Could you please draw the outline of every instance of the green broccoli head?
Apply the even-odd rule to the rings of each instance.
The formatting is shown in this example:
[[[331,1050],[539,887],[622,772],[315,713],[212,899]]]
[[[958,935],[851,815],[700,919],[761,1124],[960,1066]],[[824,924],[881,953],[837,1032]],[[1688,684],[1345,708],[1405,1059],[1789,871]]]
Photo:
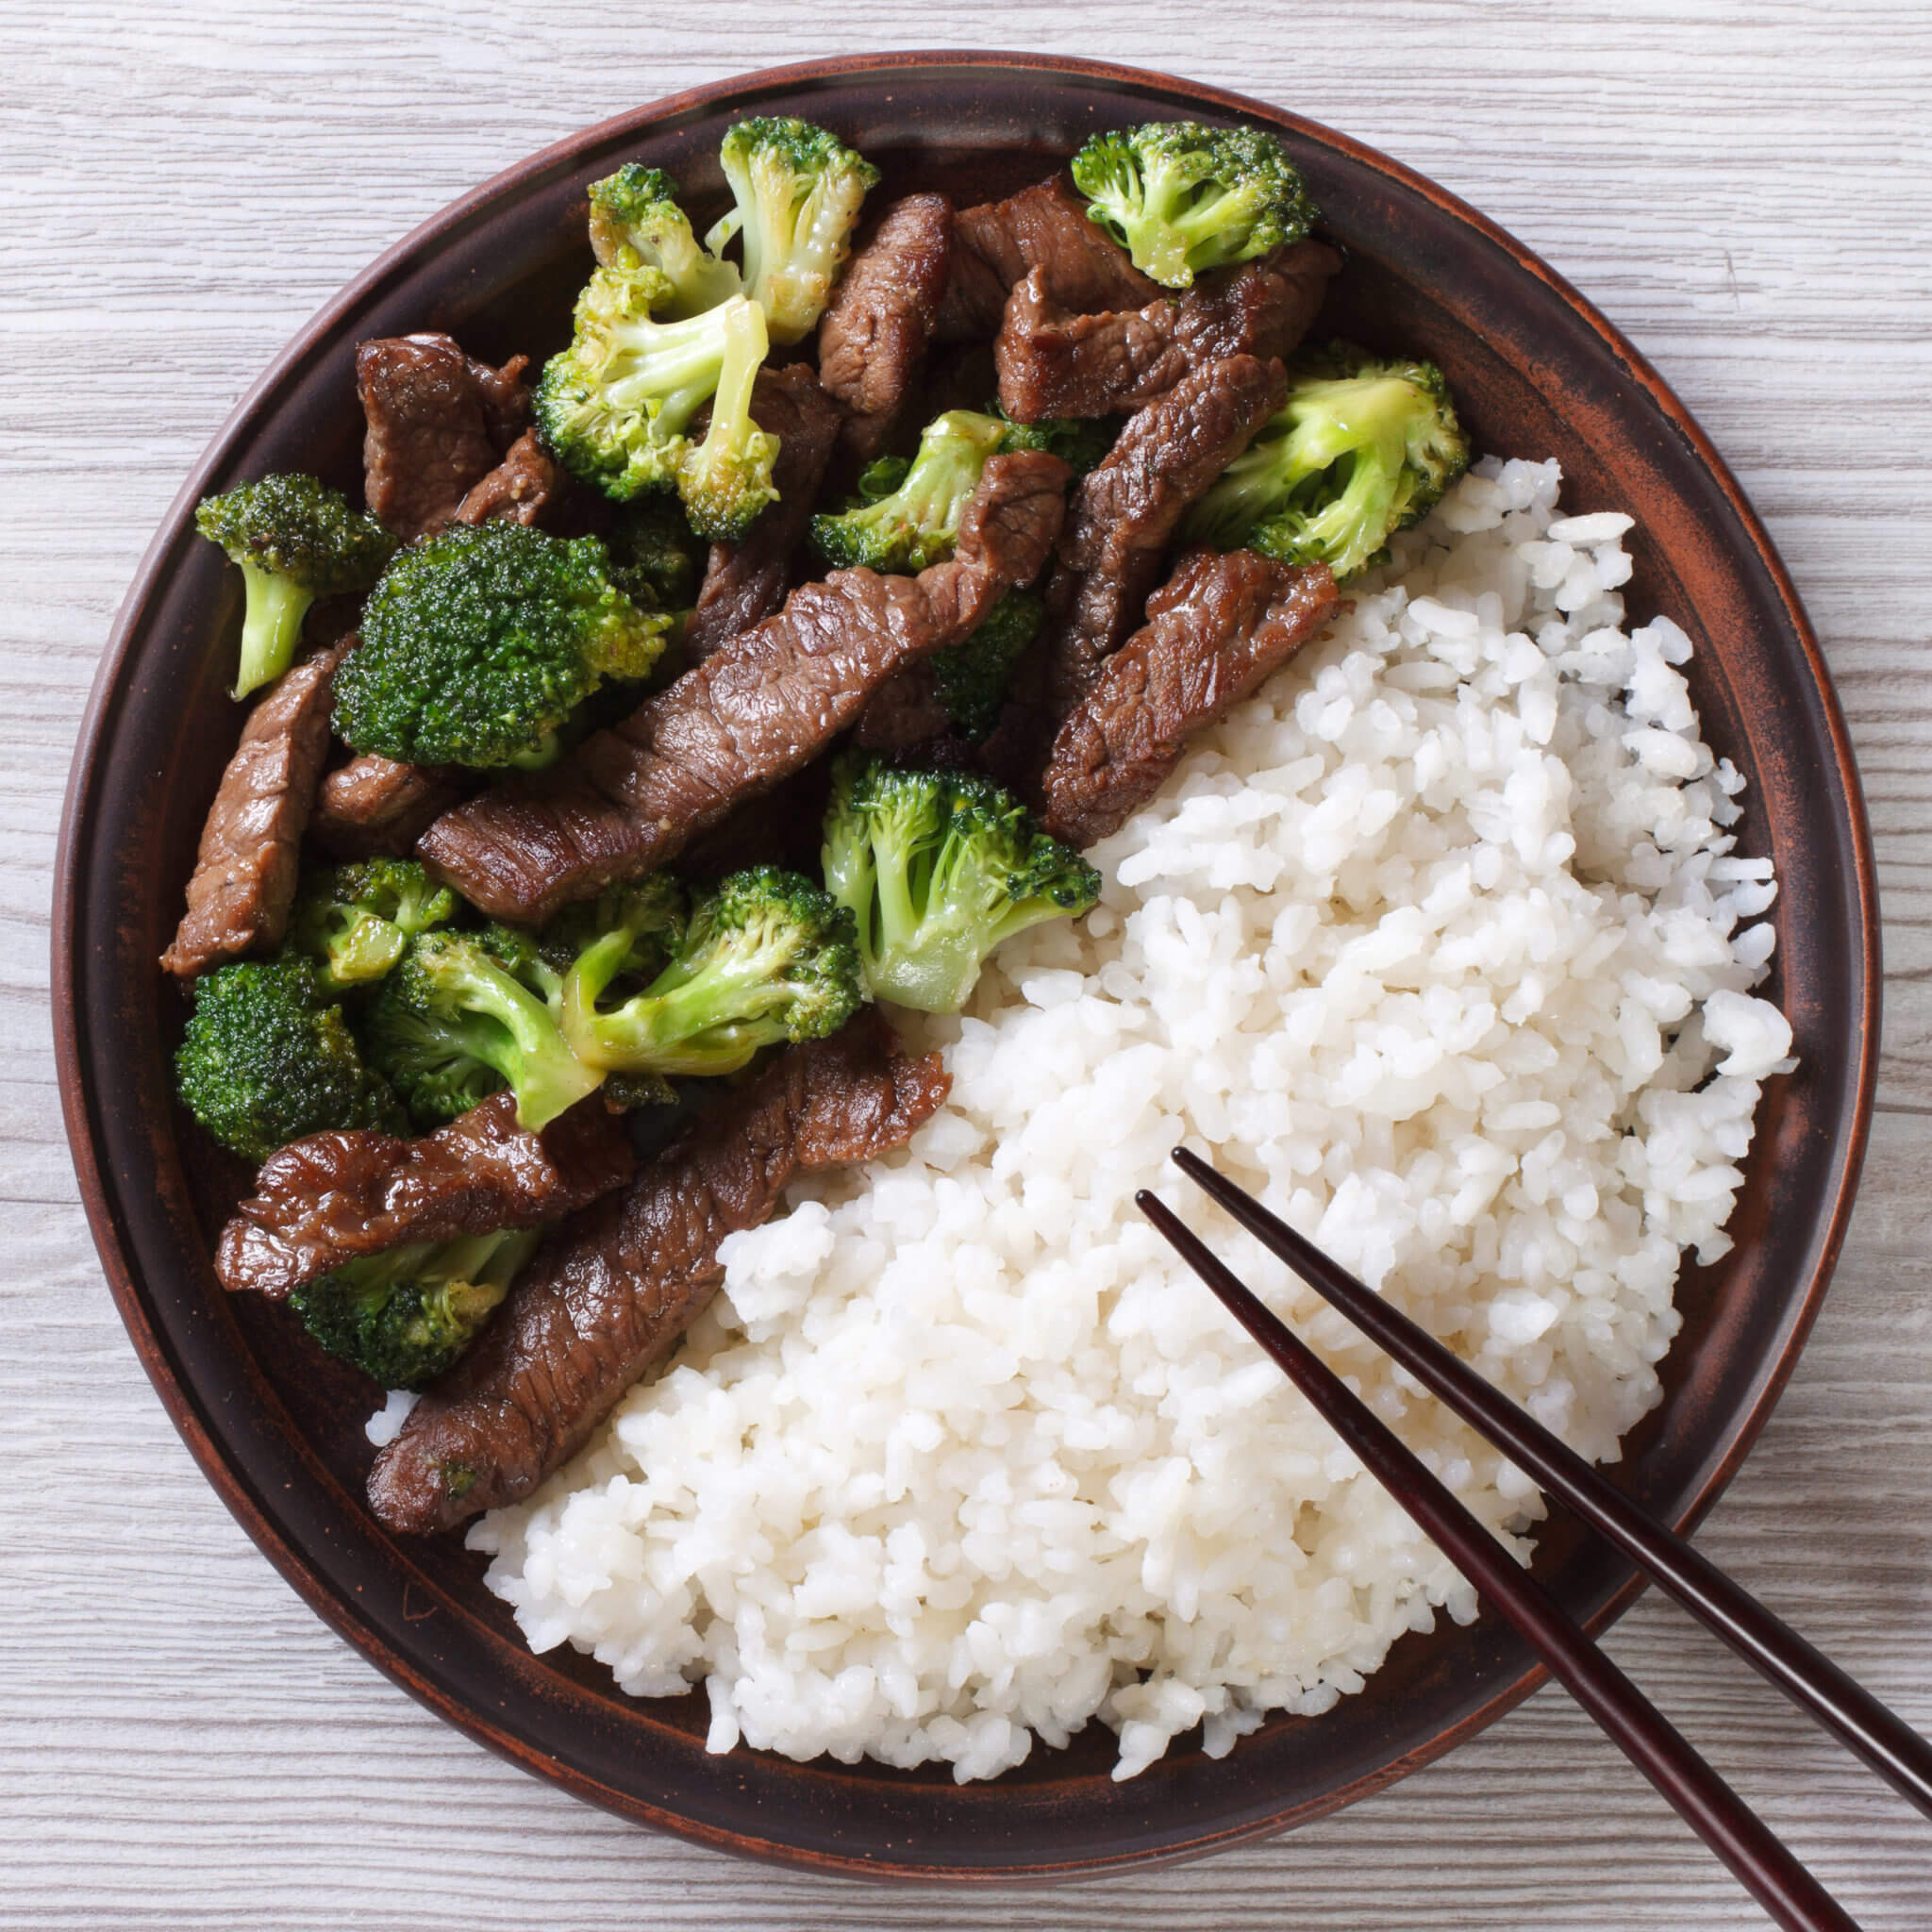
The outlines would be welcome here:
[[[620,1073],[716,1074],[737,1070],[767,1044],[828,1036],[843,1025],[864,999],[849,915],[805,877],[767,866],[731,875],[699,898],[671,961],[648,985],[608,1012],[598,1004],[636,953],[629,929],[616,926],[583,949],[567,976],[561,1001],[565,1034],[582,1060]]]
[[[506,1230],[442,1242],[412,1243],[360,1259],[291,1291],[289,1301],[311,1335],[325,1349],[358,1365],[386,1389],[422,1389],[452,1367],[502,1300],[541,1240],[541,1230]]]
[[[175,1056],[176,1090],[184,1106],[215,1139],[251,1161],[260,1162],[292,1141],[325,1130],[357,1128],[408,1131],[403,1111],[387,1082],[365,1063],[339,1006],[326,999],[313,962],[296,953],[276,959],[230,964],[193,982],[194,1007]]]
[[[772,341],[786,344],[799,341],[817,325],[847,253],[864,196],[881,179],[877,169],[823,127],[797,119],[760,117],[736,124],[724,136],[720,158],[737,206],[706,237],[711,251],[720,254],[733,234],[742,234],[744,288],[766,310]]]
[[[764,314],[740,295],[683,320],[659,321],[650,312],[667,286],[661,274],[646,269],[627,273],[599,268],[579,297],[573,344],[546,363],[532,398],[541,440],[572,473],[621,503],[648,491],[676,490],[694,513],[708,509],[708,497],[692,504],[691,491],[706,482],[710,466],[686,467],[692,446],[687,431],[727,375],[746,391],[765,347]],[[729,436],[744,437],[748,421],[741,408],[726,406],[721,448],[734,448]]]
[[[615,947],[606,985],[620,983],[634,991],[664,969],[679,947],[689,920],[690,907],[685,890],[673,874],[661,872],[608,888],[596,898],[564,908],[532,938],[523,936],[546,972],[560,981],[586,950],[597,945]],[[529,968],[516,961],[522,976],[529,977]]]
[[[673,320],[693,316],[744,291],[737,266],[718,258],[696,241],[687,216],[677,203],[675,184],[662,172],[633,161],[590,187],[590,239],[599,265],[627,274],[647,268],[664,279],[653,308]]]
[[[673,612],[688,610],[693,606],[706,562],[705,544],[691,529],[683,509],[675,497],[659,494],[640,497],[615,510],[606,539],[611,580],[641,609]]]
[[[330,866],[305,875],[291,922],[290,943],[316,963],[319,981],[326,991],[337,992],[379,980],[400,960],[412,936],[456,920],[459,902],[450,890],[434,885],[420,863],[390,857]]]
[[[358,1029],[370,1062],[380,1071],[406,1107],[418,1130],[430,1131],[457,1119],[508,1084],[495,1066],[484,1057],[497,1040],[489,1022],[473,1016],[452,1017],[427,1015],[396,994],[391,978],[384,980],[358,1019]]]
[[[1299,174],[1275,136],[1252,127],[1214,128],[1193,123],[1158,123],[1092,136],[1071,163],[1075,185],[1090,201],[1089,217],[1127,249],[1135,265],[1165,288],[1186,289],[1203,270],[1251,259],[1306,236],[1317,216]]]
[[[952,557],[962,513],[976,488],[987,460],[1003,447],[1012,426],[994,417],[969,410],[952,410],[926,425],[914,458],[884,458],[868,466],[860,480],[860,500],[839,513],[823,513],[811,519],[810,541],[829,565],[836,568],[863,567],[884,572],[917,572]]]
[[[1017,801],[984,778],[970,774],[897,769],[879,758],[848,754],[835,766],[833,793],[824,826],[824,869],[829,891],[855,918],[867,987],[877,998],[928,1012],[955,1012],[964,1005],[987,958],[1004,940],[1045,919],[1082,914],[1096,902],[1101,877],[1075,854],[1040,831]]]
[[[604,547],[596,538],[559,539],[508,522],[453,526],[401,554],[378,582],[364,609],[361,644],[344,661],[335,677],[335,730],[355,749],[407,761],[492,767],[544,762],[558,726],[605,680],[644,677],[663,649],[668,615],[641,612],[610,579]]]
[[[551,1002],[562,980],[544,965],[530,936],[493,926],[479,933],[431,932],[418,937],[385,981],[363,1024],[369,1050],[421,1120],[449,1119],[506,1083],[516,1092],[518,1124],[536,1132],[600,1086],[604,1074],[578,1061],[565,1040]]]
[[[1343,583],[1379,559],[1391,533],[1420,521],[1468,465],[1471,453],[1442,377],[1434,364],[1383,358],[1340,341],[1294,360],[1287,403],[1192,508],[1183,525],[1183,538],[1224,549],[1246,546],[1291,564],[1325,563]]]
[[[780,439],[761,430],[749,414],[754,382],[768,347],[764,310],[758,303],[738,301],[722,309],[724,347],[708,428],[701,442],[688,443],[678,462],[677,490],[693,531],[712,541],[736,541],[743,536],[757,514],[778,495],[772,478]]]
[[[246,599],[239,673],[231,694],[238,699],[286,672],[292,660],[308,609],[317,597],[365,591],[376,578],[396,548],[395,540],[372,516],[351,510],[344,495],[306,474],[274,475],[200,502],[194,517],[199,533],[220,545],[243,573]]]
[[[1006,591],[971,637],[957,645],[941,649],[929,658],[935,691],[956,734],[975,742],[988,736],[998,721],[1011,684],[1014,667],[1037,635],[1043,619],[1043,604],[1038,594],[1023,588]]]
[[[1095,470],[1110,452],[1125,422],[1125,417],[1097,417],[1086,419],[1045,419],[1033,424],[1013,424],[996,400],[990,404],[988,412],[1008,426],[999,445],[1000,452],[1025,450],[1052,454],[1067,463],[1075,481]]]

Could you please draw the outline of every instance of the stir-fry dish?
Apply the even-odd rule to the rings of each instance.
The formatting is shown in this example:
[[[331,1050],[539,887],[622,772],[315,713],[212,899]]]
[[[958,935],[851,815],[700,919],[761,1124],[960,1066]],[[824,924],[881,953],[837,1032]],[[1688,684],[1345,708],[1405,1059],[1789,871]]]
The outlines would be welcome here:
[[[882,1159],[935,1120],[987,1009],[990,961],[1012,942],[1119,992],[1147,956],[1101,966],[1080,950],[1121,931],[1146,868],[1101,908],[1108,857],[1191,755],[1349,607],[1471,466],[1444,378],[1425,360],[1327,338],[1315,326],[1341,259],[1282,142],[1263,130],[1166,124],[1100,133],[1053,176],[1008,197],[958,208],[935,192],[882,198],[880,170],[824,127],[759,118],[723,138],[730,208],[704,226],[666,174],[631,162],[589,189],[590,266],[570,336],[489,365],[443,333],[363,341],[355,366],[366,430],[362,508],[312,475],[264,475],[202,504],[197,526],[242,568],[246,602],[232,691],[252,705],[210,813],[165,968],[192,1000],[176,1059],[180,1101],[204,1131],[259,1171],[217,1244],[221,1284],[286,1305],[286,1344],[353,1362],[377,1390],[421,1391],[370,1474],[370,1507],[393,1530],[429,1534],[532,1497],[701,1321],[744,1237],[797,1198],[794,1179]],[[752,1722],[747,1692],[717,1739],[951,1758],[981,1775],[1014,1749],[947,1741],[948,1693],[919,1691],[898,1732]],[[1553,552],[1551,505],[1491,465],[1444,511]],[[1053,1737],[1095,1709],[1128,1726],[1153,1662],[1122,1646],[1115,1606],[1109,1680],[1014,1722]],[[1467,667],[1390,673],[1390,742]],[[1332,783],[1357,837],[1391,823],[1355,754]],[[1445,762],[1409,748],[1419,823],[1441,810]],[[1319,914],[1276,910],[1270,956],[1316,940]],[[1335,876],[1310,905],[1380,906],[1361,871]],[[1472,639],[1502,621],[1472,592],[1442,635]],[[623,1680],[656,1690],[702,1673],[693,1655]],[[1671,784],[1715,784],[1702,741]],[[1203,796],[1234,797],[1249,774],[1234,758]],[[1163,1733],[1242,1705],[1223,1689]],[[1422,848],[1402,874],[1442,904]],[[1722,853],[1729,791],[1701,821]],[[1068,1641],[1060,1685],[1088,1671]]]

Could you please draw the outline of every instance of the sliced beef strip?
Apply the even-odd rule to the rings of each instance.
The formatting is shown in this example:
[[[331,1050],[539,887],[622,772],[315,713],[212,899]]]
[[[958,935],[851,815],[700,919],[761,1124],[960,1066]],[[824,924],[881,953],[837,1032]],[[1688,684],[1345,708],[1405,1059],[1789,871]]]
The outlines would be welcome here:
[[[935,329],[937,341],[960,341],[991,336],[1000,327],[1008,291],[1033,270],[1043,270],[1046,289],[1057,303],[1076,313],[1141,307],[1161,294],[1158,286],[1134,267],[1126,252],[1086,216],[1086,204],[1064,176],[1055,176],[1003,200],[960,210],[956,216],[953,269]]]
[[[186,979],[249,952],[273,949],[281,942],[294,895],[301,841],[308,822],[329,742],[332,676],[355,639],[351,635],[285,673],[253,707],[205,823],[186,895],[187,910],[160,963],[167,972]]]
[[[905,665],[970,635],[1004,591],[1037,575],[1058,530],[1069,472],[1056,457],[1024,451],[991,458],[965,511],[955,558],[909,578],[850,569],[794,591],[780,613],[733,641],[614,728],[595,734],[578,748],[567,772],[503,784],[438,820],[417,847],[432,871],[492,917],[539,924],[561,906],[669,861],[693,836],[806,764],[854,721],[874,691]]]
[[[537,523],[560,489],[560,471],[542,447],[534,431],[526,431],[510,444],[502,460],[467,491],[455,513],[454,522],[471,525],[501,520],[527,526]]]
[[[944,195],[928,193],[907,196],[888,208],[874,235],[855,253],[822,319],[818,337],[820,383],[847,411],[841,441],[858,461],[868,461],[885,446],[898,422],[931,341],[948,278],[953,250],[953,216]]]
[[[373,1510],[391,1528],[426,1535],[526,1495],[581,1448],[630,1387],[669,1352],[714,1294],[724,1275],[716,1251],[725,1236],[764,1223],[793,1174],[871,1158],[901,1144],[937,1109],[950,1086],[938,1054],[916,1059],[900,1054],[891,1031],[872,1008],[833,1039],[789,1047],[753,1082],[721,1102],[643,1169],[633,1188],[602,1202],[553,1234],[517,1280],[506,1302],[472,1350],[414,1408],[397,1438],[379,1455],[368,1482]]]
[[[516,356],[499,371],[473,359],[446,334],[424,334],[363,341],[357,350],[358,392],[365,413],[365,497],[370,511],[405,542],[441,528],[455,517],[468,493],[489,475],[528,426],[528,393],[521,379],[527,358]]]
[[[695,608],[685,623],[681,642],[687,664],[698,663],[781,609],[791,585],[793,561],[802,543],[839,431],[841,417],[808,364],[760,369],[753,391],[752,414],[760,428],[781,439],[773,478],[779,496],[758,515],[741,542],[712,544]]]
[[[994,348],[1002,408],[1017,421],[1034,422],[1052,417],[1087,417],[1137,410],[1165,393],[1191,371],[1232,355],[1284,358],[1299,344],[1314,319],[1341,258],[1323,243],[1307,240],[1253,262],[1206,275],[1179,299],[1160,298],[1136,310],[1081,313],[1057,296],[1046,275],[1035,270],[1013,288]]]
[[[1143,620],[1145,598],[1158,579],[1161,560],[1182,515],[1284,402],[1287,385],[1280,362],[1241,356],[1208,364],[1128,421],[1108,456],[1074,491],[1045,595],[1046,616],[1040,639],[1021,666],[998,727],[981,749],[982,763],[1002,783],[1035,804],[1048,751],[1060,722],[1086,693],[1102,663]]]
[[[874,693],[861,715],[855,734],[858,742],[868,749],[894,752],[908,751],[949,734],[952,721],[938,694],[930,662],[923,660],[894,675]]]
[[[636,1167],[625,1124],[593,1093],[536,1133],[517,1126],[515,1094],[505,1090],[429,1136],[408,1141],[367,1129],[314,1133],[278,1151],[258,1173],[255,1195],[242,1202],[221,1235],[216,1256],[216,1274],[230,1291],[251,1290],[277,1298],[345,1263],[408,1243],[532,1227],[574,1212],[631,1180]]]
[[[1179,760],[1191,732],[1224,716],[1325,625],[1337,608],[1336,585],[1325,564],[1297,569],[1240,549],[1229,554],[1191,551],[1147,604],[1148,623],[1105,661],[1092,687],[1058,728],[1041,783],[1043,826],[1054,836],[1082,850],[1113,834],[1157,792]]]
[[[1138,625],[1178,521],[1285,401],[1286,382],[1280,363],[1240,355],[1208,365],[1130,420],[1107,458],[1083,480],[1073,497],[1046,594],[1045,641],[1051,699],[1060,713],[1084,694],[1098,666]]]
[[[711,827],[696,836],[677,857],[679,877],[690,882],[712,883],[731,874],[769,862],[813,876],[821,870],[823,824],[830,794],[830,761],[820,758],[779,782],[769,791],[747,799]]]
[[[396,761],[373,753],[355,756],[323,780],[308,830],[311,841],[341,858],[408,855],[427,826],[475,790],[475,775],[453,766],[424,766]]]

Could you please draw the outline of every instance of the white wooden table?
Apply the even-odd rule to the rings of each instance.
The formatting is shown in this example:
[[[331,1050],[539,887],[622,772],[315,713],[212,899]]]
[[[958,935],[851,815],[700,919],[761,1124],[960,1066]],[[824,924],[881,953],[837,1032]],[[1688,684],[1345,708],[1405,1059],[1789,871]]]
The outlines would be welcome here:
[[[1382,1796],[1296,1835],[1182,1870],[1083,1888],[969,1899],[798,1881],[634,1829],[521,1775],[439,1724],[334,1639],[256,1553],[196,1474],[125,1342],[82,1220],[57,1110],[45,992],[50,869],[68,757],[106,630],[153,526],[195,455],[265,361],[343,278],[441,204],[541,144],[637,102],[740,70],[835,52],[947,43],[1091,53],[1238,87],[1346,130],[1418,167],[1499,220],[1591,295],[1660,366],[1743,478],[1807,598],[1850,716],[1879,841],[1889,975],[1880,1108],[1852,1238],[1815,1336],[1762,1442],[1702,1534],[1703,1544],[1924,1729],[1932,1721],[1932,13],[1921,0],[1770,0],[1733,8],[1683,0],[1544,7],[1534,0],[896,7],[874,0],[707,0],[700,6],[227,0],[0,0],[0,1924],[27,1926],[443,1927],[1247,1927],[1690,1928],[1757,1924],[1748,1901],[1559,1692],[1547,1690],[1475,1742]],[[1655,1597],[1623,1623],[1609,1646],[1871,1928],[1932,1926],[1932,1829]]]

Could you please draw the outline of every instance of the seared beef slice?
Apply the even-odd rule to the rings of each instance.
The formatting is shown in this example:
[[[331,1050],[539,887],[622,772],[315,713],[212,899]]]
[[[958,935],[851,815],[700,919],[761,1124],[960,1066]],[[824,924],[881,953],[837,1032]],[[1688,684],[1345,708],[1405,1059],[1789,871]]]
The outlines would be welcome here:
[[[1137,308],[1159,296],[1159,287],[1135,268],[1125,251],[1086,216],[1086,205],[1064,177],[1057,176],[998,202],[965,208],[956,215],[952,271],[934,334],[941,341],[990,337],[1000,327],[1008,291],[1033,270],[1041,270],[1051,298],[1067,310],[1081,312]]]
[[[1221,718],[1324,626],[1335,610],[1338,592],[1327,567],[1295,568],[1241,549],[1232,553],[1192,552],[1147,603],[1148,623],[1105,661],[1092,687],[1066,719],[1056,738],[1041,785],[1044,828],[1076,848],[1089,847],[1116,831],[1157,792],[1179,759],[1191,732]]]
[[[528,526],[537,523],[560,487],[561,479],[557,465],[544,450],[534,431],[526,431],[510,445],[502,461],[467,491],[455,514],[454,521],[471,525],[491,521],[507,521]]]
[[[908,196],[889,208],[875,233],[853,257],[819,325],[819,381],[849,412],[842,433],[846,444],[861,461],[876,455],[891,433],[931,341],[949,275],[953,250],[953,217],[944,196],[931,193]]]
[[[937,1054],[915,1059],[901,1055],[888,1026],[870,1008],[835,1038],[787,1048],[754,1082],[724,1098],[644,1169],[632,1189],[605,1200],[548,1238],[475,1347],[422,1401],[372,1470],[368,1491],[376,1515],[392,1528],[425,1534],[454,1526],[474,1513],[525,1497],[581,1448],[628,1389],[671,1350],[723,1279],[716,1250],[725,1236],[766,1221],[793,1174],[871,1158],[903,1143],[939,1107],[950,1084]]]
[[[781,609],[791,585],[792,562],[803,540],[840,427],[839,414],[808,366],[792,363],[781,369],[761,368],[755,382],[751,414],[761,429],[781,439],[773,477],[779,497],[760,510],[741,541],[712,544],[696,606],[684,625],[681,645],[687,664],[698,662]]]
[[[310,838],[325,849],[341,858],[408,855],[427,826],[473,790],[473,775],[454,766],[418,766],[373,754],[357,755],[323,780],[308,828]]]
[[[695,834],[814,758],[862,709],[870,694],[901,667],[971,634],[1004,591],[1037,575],[1060,525],[1068,470],[1057,458],[1024,451],[991,458],[963,516],[955,558],[910,577],[850,569],[793,591],[781,613],[733,641],[616,727],[586,740],[564,774],[505,783],[442,817],[418,848],[436,874],[491,916],[539,924],[561,906],[666,862]]]
[[[325,1131],[280,1149],[258,1172],[254,1196],[242,1202],[220,1236],[216,1274],[229,1291],[252,1290],[277,1298],[349,1261],[408,1243],[535,1226],[576,1210],[633,1178],[634,1162],[625,1124],[593,1093],[537,1133],[517,1126],[515,1094],[505,1090],[429,1136],[410,1141],[370,1130]]]
[[[1050,698],[1058,717],[1085,693],[1101,662],[1140,625],[1163,556],[1183,515],[1286,400],[1286,380],[1279,363],[1243,356],[1211,363],[1130,420],[1107,458],[1083,480],[1074,495],[1046,594],[1045,643]]]
[[[439,530],[454,519],[469,492],[491,473],[528,425],[527,392],[520,379],[526,358],[517,356],[500,371],[472,359],[446,335],[425,334],[364,341],[357,350],[358,392],[365,413],[365,493],[368,508],[404,541]]]
[[[1179,298],[1160,297],[1137,310],[1081,313],[1054,294],[1049,277],[1036,270],[1014,287],[994,348],[1001,406],[1015,421],[1033,422],[1054,417],[1090,417],[1139,409],[1168,392],[1191,372],[1234,355],[1284,358],[1299,344],[1318,311],[1341,258],[1322,243],[1307,241],[1256,261],[1208,274]]]
[[[299,850],[328,747],[333,672],[355,640],[350,638],[291,668],[266,691],[250,712],[203,829],[193,873],[187,888],[187,911],[160,964],[171,974],[189,978],[245,953],[274,949],[283,938],[295,890]]]

